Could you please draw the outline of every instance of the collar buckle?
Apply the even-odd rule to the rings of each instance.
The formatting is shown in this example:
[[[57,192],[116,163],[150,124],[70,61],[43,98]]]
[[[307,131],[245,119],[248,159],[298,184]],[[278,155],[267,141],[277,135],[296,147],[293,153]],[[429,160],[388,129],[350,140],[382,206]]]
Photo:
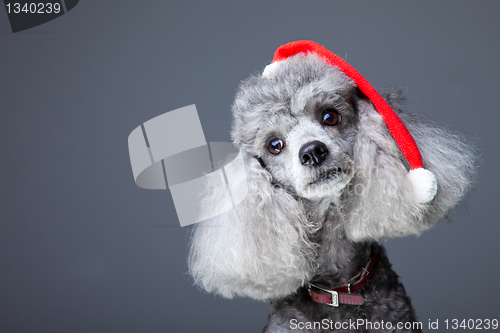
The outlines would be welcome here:
[[[320,287],[311,283],[309,283],[308,286],[309,294],[311,294],[311,287],[313,287],[322,291],[329,293],[331,296],[331,302],[328,302],[322,303],[333,307],[338,307],[339,305],[339,295],[337,291],[333,290],[328,290]]]

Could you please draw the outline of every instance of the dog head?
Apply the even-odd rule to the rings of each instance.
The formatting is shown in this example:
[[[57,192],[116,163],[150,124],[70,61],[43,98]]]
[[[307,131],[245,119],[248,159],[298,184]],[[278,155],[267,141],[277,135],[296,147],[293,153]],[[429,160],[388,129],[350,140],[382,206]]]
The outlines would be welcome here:
[[[190,271],[196,282],[207,290],[229,297],[236,295],[265,299],[284,296],[293,292],[311,278],[317,268],[317,260],[322,250],[315,241],[317,233],[335,231],[351,242],[371,241],[420,233],[434,225],[459,201],[469,186],[474,170],[473,150],[459,137],[402,111],[392,94],[387,99],[416,142],[425,168],[432,172],[438,191],[428,200],[423,200],[409,174],[411,165],[390,131],[379,111],[351,77],[314,54],[298,53],[262,75],[254,75],[242,83],[234,104],[232,137],[235,144],[243,153],[246,169],[238,171],[248,186],[248,194],[244,201],[230,211],[199,224],[194,231],[190,255]],[[220,190],[208,183],[204,206],[207,211],[228,203],[221,202]],[[333,224],[336,228],[324,228]]]

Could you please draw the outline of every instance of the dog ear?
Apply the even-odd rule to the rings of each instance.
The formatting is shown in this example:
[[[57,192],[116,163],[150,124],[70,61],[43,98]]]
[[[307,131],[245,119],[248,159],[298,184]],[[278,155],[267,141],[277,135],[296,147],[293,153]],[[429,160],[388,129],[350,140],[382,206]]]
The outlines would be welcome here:
[[[350,187],[344,201],[345,222],[346,232],[349,238],[355,241],[385,239],[400,236],[418,234],[436,224],[457,204],[471,184],[475,169],[475,155],[471,146],[460,136],[402,111],[397,103],[391,101],[395,96],[389,96],[389,102],[409,130],[419,148],[425,168],[433,173],[437,180],[437,193],[433,200],[424,204],[417,198],[412,183],[408,177],[409,165],[388,130],[381,116],[369,101],[362,99],[358,101],[359,125],[354,145],[354,181]]]
[[[314,246],[306,236],[316,227],[308,222],[302,206],[294,197],[281,188],[272,184],[271,174],[260,164],[256,157],[248,155],[242,147],[243,163],[232,166],[233,170],[227,170],[227,174],[236,174],[242,176],[232,180],[231,189],[247,186],[247,194],[243,201],[224,213],[196,225],[192,237],[189,258],[189,270],[196,283],[209,292],[213,292],[228,298],[236,296],[246,296],[260,300],[264,300],[290,294],[302,285],[312,275],[312,263],[316,254]],[[208,181],[202,211],[208,216],[212,216],[212,212],[231,205],[223,194],[226,190],[216,179]]]

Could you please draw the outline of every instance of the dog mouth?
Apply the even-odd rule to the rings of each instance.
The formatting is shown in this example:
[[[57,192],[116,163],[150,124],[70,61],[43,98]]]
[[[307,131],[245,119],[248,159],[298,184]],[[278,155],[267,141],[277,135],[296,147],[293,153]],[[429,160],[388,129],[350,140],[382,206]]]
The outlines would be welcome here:
[[[327,183],[338,178],[342,175],[342,169],[339,167],[335,168],[320,171],[320,172],[317,178],[313,181],[308,184],[310,186],[315,185],[319,185]]]

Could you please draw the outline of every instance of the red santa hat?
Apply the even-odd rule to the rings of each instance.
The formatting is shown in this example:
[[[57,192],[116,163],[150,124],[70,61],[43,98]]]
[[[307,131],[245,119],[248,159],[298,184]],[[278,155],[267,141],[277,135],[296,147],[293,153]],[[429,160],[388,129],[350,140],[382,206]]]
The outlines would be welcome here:
[[[409,164],[411,169],[408,175],[412,183],[419,202],[424,203],[430,202],[435,196],[437,192],[437,181],[435,176],[431,171],[424,169],[421,155],[417,145],[412,136],[400,118],[381,96],[365,78],[344,60],[322,46],[314,42],[303,40],[286,44],[281,46],[276,50],[272,63],[265,68],[262,76],[270,77],[278,67],[280,63],[300,53],[309,54],[313,54],[324,60],[328,64],[337,68],[352,79],[363,94],[368,97],[385,122],[390,132]]]

